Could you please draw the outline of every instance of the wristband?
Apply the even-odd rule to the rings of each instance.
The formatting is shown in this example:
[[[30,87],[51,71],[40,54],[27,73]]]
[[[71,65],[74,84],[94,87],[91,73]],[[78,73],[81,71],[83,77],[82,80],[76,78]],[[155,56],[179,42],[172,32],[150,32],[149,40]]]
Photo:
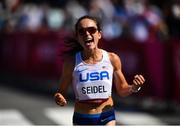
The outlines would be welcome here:
[[[142,88],[140,87],[137,89],[133,89],[131,86],[130,91],[130,92],[135,93],[136,93]]]

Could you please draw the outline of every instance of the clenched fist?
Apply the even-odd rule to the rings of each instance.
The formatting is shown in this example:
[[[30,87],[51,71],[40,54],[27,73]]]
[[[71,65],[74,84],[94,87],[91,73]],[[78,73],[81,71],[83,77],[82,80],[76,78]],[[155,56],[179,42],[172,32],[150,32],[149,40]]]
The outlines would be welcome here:
[[[61,93],[57,93],[54,95],[55,101],[56,103],[61,106],[65,106],[67,103],[66,99],[65,99]]]
[[[145,81],[144,77],[141,75],[135,75],[133,81],[133,83],[131,91],[134,92],[138,92],[144,83]]]

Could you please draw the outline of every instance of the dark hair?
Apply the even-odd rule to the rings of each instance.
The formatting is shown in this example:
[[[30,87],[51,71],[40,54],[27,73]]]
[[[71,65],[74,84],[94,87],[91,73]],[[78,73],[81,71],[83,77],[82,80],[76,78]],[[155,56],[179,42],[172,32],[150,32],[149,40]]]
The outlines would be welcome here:
[[[66,37],[64,42],[65,50],[63,51],[63,55],[67,56],[70,55],[74,55],[76,52],[84,50],[82,49],[84,48],[80,45],[75,36],[71,37]],[[81,20],[86,19],[90,19],[94,21],[96,23],[98,31],[102,31],[101,30],[100,20],[98,18],[87,15],[80,17],[77,21],[75,25],[74,31],[75,29],[75,34],[73,35],[77,35],[78,27],[79,24]]]
[[[100,24],[100,20],[98,18],[87,15],[84,16],[79,18],[76,23],[75,26],[75,32],[77,32],[78,28],[79,22],[84,19],[90,19],[94,21],[96,23],[98,31],[101,31],[102,30]]]

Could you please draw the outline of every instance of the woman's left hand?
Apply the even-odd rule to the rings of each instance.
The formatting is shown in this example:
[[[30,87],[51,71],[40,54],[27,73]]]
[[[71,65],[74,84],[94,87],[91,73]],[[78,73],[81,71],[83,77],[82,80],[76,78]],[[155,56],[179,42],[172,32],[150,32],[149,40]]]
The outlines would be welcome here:
[[[145,80],[143,76],[141,75],[135,75],[133,80],[132,89],[132,90],[136,91],[137,90],[141,87],[142,87],[143,83],[144,85]]]

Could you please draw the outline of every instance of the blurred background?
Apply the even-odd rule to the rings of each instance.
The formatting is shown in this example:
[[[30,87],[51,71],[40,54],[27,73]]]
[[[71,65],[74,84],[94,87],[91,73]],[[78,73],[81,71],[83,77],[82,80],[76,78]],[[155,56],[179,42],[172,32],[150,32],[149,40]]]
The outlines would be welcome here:
[[[121,58],[123,71],[129,83],[131,83],[134,75],[138,73],[144,75],[146,79],[145,85],[140,92],[124,98],[120,98],[113,92],[118,118],[118,124],[180,124],[180,94],[180,4],[180,0],[88,0],[86,1],[82,0],[1,0],[0,3],[0,91],[0,98],[2,99],[0,103],[0,124],[29,124],[36,125],[40,124],[49,125],[54,125],[65,124],[67,119],[71,118],[74,95],[71,89],[68,92],[69,106],[63,109],[54,104],[53,95],[58,88],[60,79],[63,60],[60,53],[63,48],[64,37],[73,35],[74,24],[79,17],[88,14],[100,18],[102,24],[103,38],[100,44],[103,49],[117,53]],[[124,121],[123,115],[130,119]],[[59,118],[66,118],[61,120]]]

